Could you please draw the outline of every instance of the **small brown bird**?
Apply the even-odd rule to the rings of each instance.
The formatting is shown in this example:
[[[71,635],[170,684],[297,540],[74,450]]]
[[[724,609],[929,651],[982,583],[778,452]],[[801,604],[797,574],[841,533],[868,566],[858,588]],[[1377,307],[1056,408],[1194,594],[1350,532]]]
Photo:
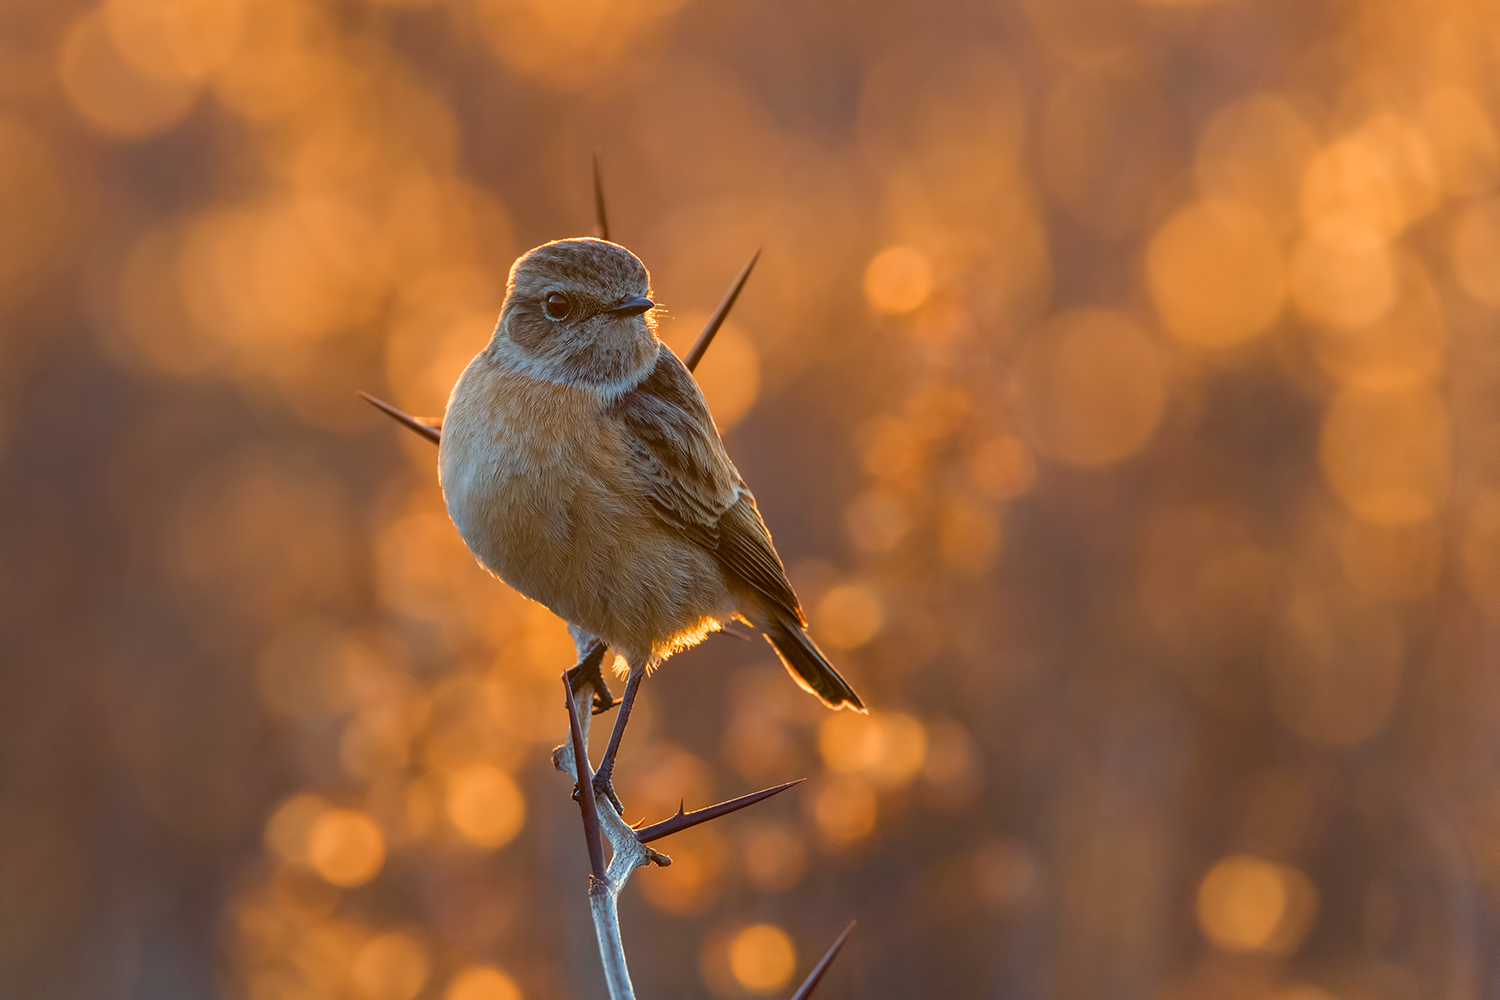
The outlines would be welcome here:
[[[628,664],[629,676],[624,706],[600,771],[601,789],[613,799],[608,778],[630,703],[642,677],[671,654],[692,646],[734,619],[761,629],[797,683],[834,708],[864,709],[860,699],[807,635],[805,618],[750,491],[730,460],[698,386],[681,361],[655,336],[649,273],[633,252],[603,239],[579,238],[547,243],[518,258],[511,271],[501,315],[491,341],[466,367],[453,391],[443,423],[439,462],[446,507],[460,534],[482,565],[520,592],[597,637]]]

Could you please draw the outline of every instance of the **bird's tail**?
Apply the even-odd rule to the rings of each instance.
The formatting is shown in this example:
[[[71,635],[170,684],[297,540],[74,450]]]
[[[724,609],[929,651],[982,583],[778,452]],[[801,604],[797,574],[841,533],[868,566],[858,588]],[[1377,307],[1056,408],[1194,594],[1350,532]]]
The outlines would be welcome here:
[[[861,713],[865,711],[862,701],[799,625],[776,618],[764,631],[766,637],[798,685],[818,697],[831,708],[838,709],[846,705]]]

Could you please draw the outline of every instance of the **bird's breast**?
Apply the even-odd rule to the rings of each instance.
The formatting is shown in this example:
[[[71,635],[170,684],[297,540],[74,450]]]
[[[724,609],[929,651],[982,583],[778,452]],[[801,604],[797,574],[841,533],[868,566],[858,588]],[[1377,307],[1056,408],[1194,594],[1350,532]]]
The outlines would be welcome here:
[[[447,510],[467,545],[485,566],[516,589],[567,617],[579,598],[605,584],[592,578],[607,572],[613,540],[626,530],[633,513],[621,475],[625,468],[621,438],[602,417],[600,403],[585,390],[532,379],[485,362],[482,354],[464,373],[454,391],[444,422],[440,453],[440,474]]]

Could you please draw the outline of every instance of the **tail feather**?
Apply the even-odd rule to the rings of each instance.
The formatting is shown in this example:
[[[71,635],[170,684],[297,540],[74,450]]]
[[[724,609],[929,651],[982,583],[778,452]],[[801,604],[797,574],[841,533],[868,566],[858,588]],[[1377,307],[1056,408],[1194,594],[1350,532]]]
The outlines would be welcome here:
[[[765,629],[765,636],[799,686],[818,697],[831,708],[837,709],[847,705],[859,712],[864,712],[865,708],[860,698],[827,659],[800,626],[778,620]]]

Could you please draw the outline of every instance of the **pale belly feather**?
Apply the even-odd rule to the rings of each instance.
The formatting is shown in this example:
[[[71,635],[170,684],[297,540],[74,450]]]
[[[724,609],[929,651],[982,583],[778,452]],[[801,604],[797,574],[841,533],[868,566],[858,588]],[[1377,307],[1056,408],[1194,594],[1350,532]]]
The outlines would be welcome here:
[[[473,364],[460,381],[445,419],[440,455],[440,471],[447,508],[462,538],[484,566],[518,591],[605,640],[633,664],[644,658],[648,665],[675,650],[694,643],[737,610],[714,558],[657,521],[629,475],[620,430],[603,419],[590,393],[475,369]]]

